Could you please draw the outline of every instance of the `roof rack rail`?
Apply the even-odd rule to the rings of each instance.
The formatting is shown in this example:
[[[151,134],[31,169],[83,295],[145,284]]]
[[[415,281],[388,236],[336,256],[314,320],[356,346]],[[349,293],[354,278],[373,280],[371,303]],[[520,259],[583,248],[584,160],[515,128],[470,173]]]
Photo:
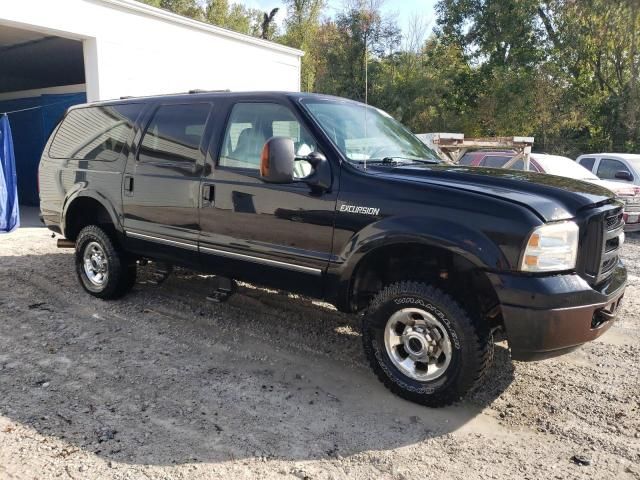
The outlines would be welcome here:
[[[121,100],[135,98],[132,96],[122,96],[118,98],[121,99]]]
[[[231,92],[231,90],[229,89],[208,90],[201,89],[193,89],[188,91],[189,94],[213,93]]]

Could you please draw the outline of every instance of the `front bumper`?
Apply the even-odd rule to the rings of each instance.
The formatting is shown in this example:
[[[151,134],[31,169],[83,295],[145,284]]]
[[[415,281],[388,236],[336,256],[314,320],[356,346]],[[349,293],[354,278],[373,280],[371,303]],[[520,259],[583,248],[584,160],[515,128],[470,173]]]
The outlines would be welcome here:
[[[636,222],[638,223],[625,223],[624,230],[627,233],[640,231],[640,222]]]
[[[489,274],[500,301],[507,338],[513,359],[522,361],[539,360],[563,354],[597,338],[609,329],[613,323],[625,290],[627,278],[626,270],[620,261],[611,276],[596,288],[592,288],[586,281],[576,274],[560,275],[545,277],[531,277],[497,274]]]
[[[625,223],[624,232],[633,232],[640,231],[640,209],[636,206],[630,207],[632,208],[625,207],[625,211],[623,217]]]

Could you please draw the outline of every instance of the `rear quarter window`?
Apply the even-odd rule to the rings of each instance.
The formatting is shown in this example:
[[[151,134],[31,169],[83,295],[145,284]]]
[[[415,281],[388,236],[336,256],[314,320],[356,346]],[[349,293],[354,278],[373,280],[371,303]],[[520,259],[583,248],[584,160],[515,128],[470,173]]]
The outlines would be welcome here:
[[[579,164],[590,171],[592,171],[594,166],[595,160],[595,158],[591,157],[580,158]]]
[[[85,160],[112,161],[117,159],[130,139],[135,121],[142,108],[142,104],[123,104],[121,105],[86,107],[71,110],[65,117],[57,131],[49,149],[50,158]]]

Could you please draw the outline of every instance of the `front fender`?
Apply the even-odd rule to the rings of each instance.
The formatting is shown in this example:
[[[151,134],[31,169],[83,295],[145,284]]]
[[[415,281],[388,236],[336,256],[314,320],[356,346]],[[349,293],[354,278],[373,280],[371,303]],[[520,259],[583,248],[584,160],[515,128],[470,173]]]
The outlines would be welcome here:
[[[327,292],[327,296],[342,309],[347,305],[351,280],[355,271],[367,255],[382,247],[405,244],[421,244],[427,247],[437,247],[447,250],[464,258],[480,269],[491,271],[502,271],[511,269],[509,263],[500,247],[483,233],[455,222],[421,216],[408,216],[404,217],[388,217],[368,225],[356,233],[352,237],[335,257],[336,262],[331,265],[327,273],[331,277],[329,283],[334,286],[333,291]]]

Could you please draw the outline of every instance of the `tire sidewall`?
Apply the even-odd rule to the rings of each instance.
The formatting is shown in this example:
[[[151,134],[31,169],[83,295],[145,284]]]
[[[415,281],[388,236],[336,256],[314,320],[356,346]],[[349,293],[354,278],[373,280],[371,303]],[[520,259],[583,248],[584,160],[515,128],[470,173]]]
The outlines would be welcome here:
[[[98,297],[110,297],[116,290],[121,267],[119,256],[108,236],[103,231],[93,227],[91,230],[82,230],[76,243],[76,253],[75,257],[76,271],[81,284],[86,291]],[[99,286],[92,283],[88,278],[84,269],[84,251],[91,242],[96,242],[101,246],[107,259],[108,267],[108,275],[107,280],[103,285]]]
[[[433,396],[458,385],[465,366],[465,333],[456,320],[456,316],[440,305],[425,296],[411,293],[399,293],[381,303],[375,311],[369,314],[365,335],[379,367],[390,380],[407,393],[419,396]],[[421,309],[437,318],[444,327],[451,343],[452,351],[452,357],[449,365],[444,373],[436,379],[424,382],[413,379],[406,375],[394,364],[386,350],[384,338],[385,326],[394,313],[405,308],[416,308]]]

